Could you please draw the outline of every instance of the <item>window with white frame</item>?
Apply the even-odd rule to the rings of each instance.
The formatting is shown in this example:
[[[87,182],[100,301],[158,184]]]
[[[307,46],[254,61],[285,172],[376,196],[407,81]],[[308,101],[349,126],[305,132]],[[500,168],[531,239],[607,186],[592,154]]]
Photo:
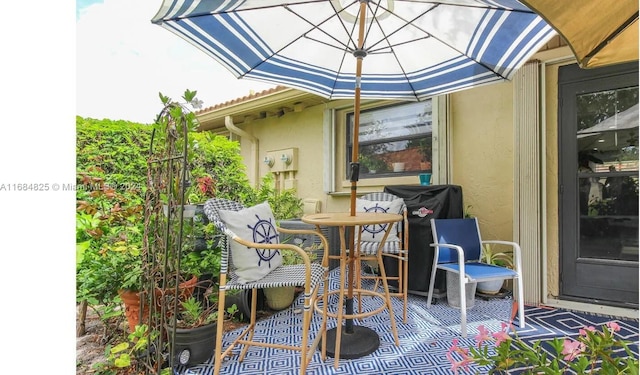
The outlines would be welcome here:
[[[360,179],[370,179],[387,177],[416,175],[423,172],[431,172],[433,157],[432,146],[433,120],[432,101],[428,100],[423,102],[408,103],[374,108],[361,111],[359,130],[359,147]],[[352,157],[354,112],[346,113],[346,162],[345,171],[349,171],[348,167]]]

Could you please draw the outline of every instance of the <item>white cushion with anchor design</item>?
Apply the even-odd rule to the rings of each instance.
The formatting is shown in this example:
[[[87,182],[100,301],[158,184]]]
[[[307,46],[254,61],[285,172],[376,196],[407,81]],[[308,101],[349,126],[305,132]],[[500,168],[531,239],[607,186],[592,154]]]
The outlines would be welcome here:
[[[389,213],[396,214],[400,213],[401,208],[404,201],[402,198],[395,199],[391,201],[374,201],[356,198],[356,212],[368,212]],[[380,242],[386,230],[388,224],[377,224],[373,225],[365,225],[361,227],[361,240],[368,242]],[[387,241],[399,241],[397,228],[394,222],[390,231]]]
[[[266,243],[275,244],[279,243],[279,235],[276,229],[276,222],[269,204],[265,202],[239,211],[219,210],[220,218],[230,230],[242,239],[257,243]],[[231,256],[236,275],[239,283],[246,283],[259,280],[282,264],[282,256],[278,250],[249,248],[231,240]]]

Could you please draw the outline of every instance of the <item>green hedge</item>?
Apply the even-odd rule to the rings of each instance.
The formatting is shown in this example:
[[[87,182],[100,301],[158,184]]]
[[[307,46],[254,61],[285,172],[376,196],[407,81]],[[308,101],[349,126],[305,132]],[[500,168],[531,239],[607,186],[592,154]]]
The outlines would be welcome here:
[[[77,205],[76,221],[77,265],[77,301],[87,300],[91,304],[111,305],[117,295],[117,290],[123,286],[134,287],[138,280],[131,276],[136,271],[126,260],[136,257],[142,247],[142,241],[147,160],[152,134],[152,126],[124,121],[100,120],[76,117],[77,187],[76,193]],[[197,145],[197,152],[193,154],[191,170],[197,173],[208,173],[213,177],[217,196],[241,201],[251,205],[257,195],[250,185],[239,152],[239,144],[224,137],[195,132],[192,136]]]

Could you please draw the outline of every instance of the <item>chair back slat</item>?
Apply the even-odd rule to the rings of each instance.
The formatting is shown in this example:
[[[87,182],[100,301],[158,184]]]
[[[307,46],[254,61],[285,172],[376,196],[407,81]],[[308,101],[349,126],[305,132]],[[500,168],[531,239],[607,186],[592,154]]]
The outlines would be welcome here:
[[[216,228],[225,233],[229,232],[233,235],[221,219],[219,215],[219,210],[224,210],[239,211],[245,208],[241,203],[234,201],[226,199],[220,198],[214,198],[207,201],[204,206],[204,211],[210,221],[212,221],[216,227]]]
[[[431,219],[434,242],[444,244],[449,244],[461,246],[464,250],[465,258],[465,262],[474,262],[480,260],[482,246],[481,241],[478,224],[476,218],[465,218],[461,219]],[[458,261],[456,251],[450,248],[440,247],[438,255],[438,264],[447,263],[453,263]]]
[[[205,214],[218,230],[226,235],[224,239],[221,243],[222,246],[220,270],[221,274],[233,273],[232,268],[228,267],[233,264],[231,260],[231,253],[230,249],[231,245],[231,239],[235,234],[230,230],[229,230],[221,219],[219,214],[219,210],[226,210],[239,211],[245,208],[241,203],[223,198],[213,198],[205,202],[204,209]]]

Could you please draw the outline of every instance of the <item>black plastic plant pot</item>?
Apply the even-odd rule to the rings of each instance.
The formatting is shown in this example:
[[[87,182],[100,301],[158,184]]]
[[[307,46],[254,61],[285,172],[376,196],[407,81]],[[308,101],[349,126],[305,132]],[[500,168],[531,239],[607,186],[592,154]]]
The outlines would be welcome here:
[[[203,237],[196,237],[194,240],[194,251],[202,251],[207,249],[207,242],[205,238]]]
[[[195,214],[194,221],[201,224],[203,226],[208,224],[209,222],[208,218],[205,213],[204,210],[204,204],[197,204],[195,210]]]
[[[174,355],[174,366],[182,366],[191,367],[202,363],[208,360],[213,354],[215,348],[217,328],[217,323],[215,322],[205,326],[189,329],[185,329],[177,328],[175,335],[173,355]],[[168,331],[171,332],[171,327]]]
[[[225,310],[235,304],[238,309],[238,314],[233,317],[236,319],[247,323],[250,319],[251,309],[251,290],[246,289],[244,290],[239,290],[232,293],[227,292],[225,299]],[[262,289],[258,289],[257,306],[256,305],[257,310],[264,310],[266,306],[266,300]]]

